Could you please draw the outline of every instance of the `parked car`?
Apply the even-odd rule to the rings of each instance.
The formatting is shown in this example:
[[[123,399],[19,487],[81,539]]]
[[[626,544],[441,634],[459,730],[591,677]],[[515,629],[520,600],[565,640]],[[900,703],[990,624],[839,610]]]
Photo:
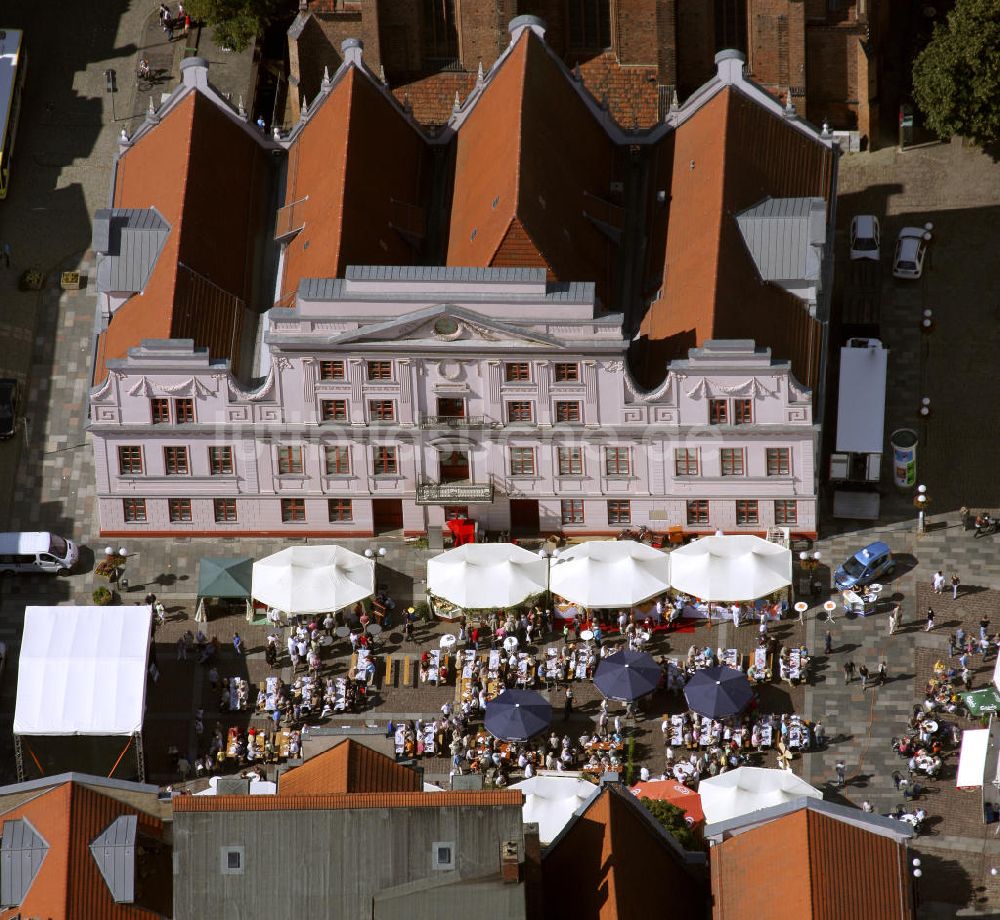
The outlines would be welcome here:
[[[835,585],[841,590],[853,589],[876,581],[885,575],[893,573],[895,566],[895,561],[888,545],[883,542],[874,542],[860,550],[838,567],[834,576]]]
[[[876,261],[880,260],[880,227],[878,218],[872,215],[857,215],[852,218],[850,233],[850,260],[857,260],[867,259]]]
[[[15,433],[19,398],[19,385],[15,379],[5,378],[0,380],[0,439],[9,439]]]
[[[65,574],[71,571],[79,559],[79,549],[76,544],[55,534],[46,532],[0,532],[0,575],[28,573],[46,573]]]
[[[907,227],[901,230],[897,239],[893,264],[893,274],[895,278],[916,280],[921,277],[926,251],[926,245],[930,238],[930,232],[924,228]]]

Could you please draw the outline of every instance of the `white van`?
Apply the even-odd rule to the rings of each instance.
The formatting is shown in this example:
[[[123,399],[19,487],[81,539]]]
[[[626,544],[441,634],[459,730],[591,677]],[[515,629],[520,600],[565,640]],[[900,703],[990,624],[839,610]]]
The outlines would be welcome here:
[[[77,563],[79,556],[79,548],[72,542],[54,534],[43,532],[8,532],[0,534],[0,574],[15,573],[52,573],[65,574]]]

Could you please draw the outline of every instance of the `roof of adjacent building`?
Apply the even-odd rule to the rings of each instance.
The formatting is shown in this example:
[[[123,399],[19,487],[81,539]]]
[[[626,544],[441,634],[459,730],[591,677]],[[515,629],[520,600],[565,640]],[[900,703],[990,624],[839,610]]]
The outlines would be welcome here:
[[[614,242],[600,225],[614,229],[617,222],[609,197],[611,183],[615,178],[616,148],[609,135],[571,83],[563,67],[532,28],[524,28],[456,131],[455,149],[456,163],[446,262],[451,265],[537,267],[546,268],[551,278],[563,281],[593,280],[605,305],[610,298]]]
[[[820,276],[822,250],[825,243],[825,201],[821,198],[767,198],[737,214],[736,219],[745,242],[762,279],[769,281],[776,280],[817,281]]]
[[[174,812],[283,811],[297,811],[304,810],[327,811],[358,809],[476,807],[507,806],[522,807],[523,795],[515,790],[478,792],[395,792],[332,794],[328,793],[264,796],[179,796],[173,800]]]
[[[672,920],[702,918],[706,914],[707,886],[698,868],[704,865],[703,854],[686,854],[636,798],[624,788],[610,783],[586,802],[544,853],[542,864],[546,914],[588,917],[612,920],[661,915],[667,903]]]
[[[908,920],[912,914],[906,847],[897,836],[882,832],[880,825],[865,826],[863,812],[851,821],[828,809],[804,805],[796,810],[732,835],[710,850],[714,920],[757,920],[765,915],[773,920],[851,920]]]
[[[108,234],[103,231],[104,214],[100,214],[94,245],[115,246],[115,215],[153,212],[159,220],[150,229],[129,228],[126,251],[108,250],[113,261],[99,254],[98,281],[110,285],[116,276],[126,287],[117,290],[137,290],[115,313],[99,345],[96,380],[103,380],[106,360],[125,357],[129,348],[146,339],[193,338],[217,357],[238,358],[243,306],[249,299],[255,276],[258,246],[266,223],[266,195],[272,167],[259,138],[200,89],[185,87],[174,98],[160,121],[139,135],[118,159]]]
[[[97,210],[93,223],[93,250],[103,254],[97,261],[97,288],[103,292],[138,292],[144,289],[168,234],[170,227],[154,208],[142,209],[115,208]]]
[[[288,152],[288,175],[283,206],[278,216],[278,233],[296,234],[287,244],[278,302],[294,295],[302,278],[342,275],[348,264],[405,264],[419,261],[419,247],[426,231],[425,205],[430,178],[430,150],[424,137],[366,72],[354,65],[339,70],[328,93],[315,102],[307,119],[298,126]]]
[[[68,920],[142,920],[151,914],[170,915],[172,883],[169,848],[160,843],[164,829],[160,819],[85,784],[91,778],[81,777],[81,782],[50,780],[56,784],[12,805],[0,814],[4,834],[0,854],[0,886],[4,904],[18,908],[23,917],[59,917]],[[140,834],[147,844],[140,856],[138,845]],[[22,792],[21,785],[4,788]]]
[[[384,793],[421,792],[422,780],[420,774],[408,767],[397,763],[391,758],[349,738],[331,748],[310,758],[304,764],[282,774],[279,779],[278,792],[279,797],[290,795],[354,793]]]

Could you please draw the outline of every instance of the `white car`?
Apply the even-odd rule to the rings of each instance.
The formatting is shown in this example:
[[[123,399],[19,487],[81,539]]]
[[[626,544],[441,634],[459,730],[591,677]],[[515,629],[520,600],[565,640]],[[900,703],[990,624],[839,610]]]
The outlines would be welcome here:
[[[880,226],[877,217],[870,215],[857,215],[852,218],[850,233],[850,260],[871,260],[878,261],[880,257]]]
[[[926,251],[926,245],[932,236],[926,228],[907,227],[901,230],[897,239],[893,264],[893,274],[895,278],[916,280],[921,277]]]

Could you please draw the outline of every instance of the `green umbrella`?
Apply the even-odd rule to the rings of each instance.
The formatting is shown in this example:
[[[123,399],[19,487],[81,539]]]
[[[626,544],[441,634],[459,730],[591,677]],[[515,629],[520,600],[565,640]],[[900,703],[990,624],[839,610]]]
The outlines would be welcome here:
[[[230,598],[250,598],[253,560],[249,557],[207,557],[200,560],[199,569],[199,585],[198,596],[203,597]]]
[[[979,717],[985,714],[998,711],[1000,707],[1000,694],[995,687],[990,687],[963,694],[961,699],[973,717]]]

